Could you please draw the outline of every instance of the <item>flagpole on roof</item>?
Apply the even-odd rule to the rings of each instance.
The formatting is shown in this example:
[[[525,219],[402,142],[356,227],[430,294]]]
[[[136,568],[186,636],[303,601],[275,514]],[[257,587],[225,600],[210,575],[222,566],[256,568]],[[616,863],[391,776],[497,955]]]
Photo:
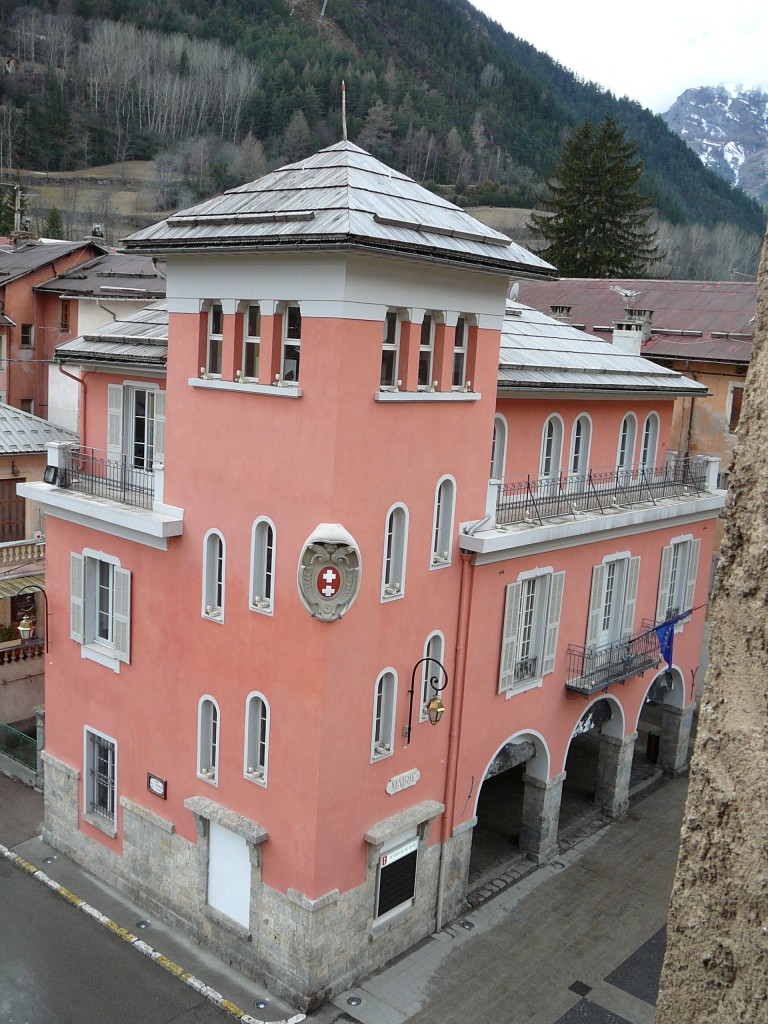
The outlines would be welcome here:
[[[346,88],[345,83],[343,80],[341,84],[342,94],[342,130],[343,140],[347,142],[347,133],[346,110]]]

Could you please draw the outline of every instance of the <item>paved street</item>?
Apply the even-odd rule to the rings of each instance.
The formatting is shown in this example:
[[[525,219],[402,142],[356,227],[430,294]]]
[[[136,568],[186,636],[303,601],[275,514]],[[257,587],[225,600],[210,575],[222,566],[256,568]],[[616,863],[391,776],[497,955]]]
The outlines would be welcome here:
[[[628,816],[591,835],[550,865],[539,869],[466,916],[473,930],[466,930],[457,923],[356,988],[342,994],[317,1015],[325,1022],[355,1020],[365,1024],[506,1024],[652,1024],[664,943],[664,929],[676,860],[688,778],[682,777],[663,783],[633,803]],[[348,998],[360,1000],[358,1005],[349,1005]]]

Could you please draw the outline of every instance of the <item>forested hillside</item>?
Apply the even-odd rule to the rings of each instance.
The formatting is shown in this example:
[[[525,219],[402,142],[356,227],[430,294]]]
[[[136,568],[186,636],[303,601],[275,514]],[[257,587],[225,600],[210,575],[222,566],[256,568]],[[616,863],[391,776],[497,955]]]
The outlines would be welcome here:
[[[532,207],[542,181],[555,167],[563,138],[580,121],[613,113],[637,142],[647,171],[643,187],[654,196],[661,215],[673,224],[726,222],[748,231],[762,233],[765,215],[757,204],[708,171],[657,115],[585,82],[483,16],[463,0],[218,0],[33,0],[24,4],[6,0],[0,6],[0,36],[6,72],[0,78],[0,164],[7,173],[19,168],[56,171],[133,159],[155,159],[173,184],[160,204],[175,205],[226,188],[339,139],[341,132],[341,81],[346,80],[349,137],[381,158],[462,203]]]

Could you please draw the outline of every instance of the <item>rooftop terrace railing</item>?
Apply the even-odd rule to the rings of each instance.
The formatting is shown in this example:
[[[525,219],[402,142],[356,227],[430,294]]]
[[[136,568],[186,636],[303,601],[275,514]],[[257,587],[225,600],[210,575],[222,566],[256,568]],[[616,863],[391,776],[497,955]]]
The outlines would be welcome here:
[[[496,521],[498,525],[534,522],[542,523],[547,519],[590,513],[603,514],[618,507],[624,507],[671,498],[678,498],[707,492],[707,463],[703,457],[690,456],[672,460],[661,466],[626,469],[588,470],[582,474],[561,474],[547,477],[529,475],[506,479],[499,484],[496,506]]]
[[[109,458],[107,452],[96,448],[80,446],[67,449],[63,469],[59,474],[57,483],[60,488],[70,489],[96,497],[110,499],[146,509],[152,509],[154,497],[154,476],[152,471],[134,465],[126,454],[118,458]]]

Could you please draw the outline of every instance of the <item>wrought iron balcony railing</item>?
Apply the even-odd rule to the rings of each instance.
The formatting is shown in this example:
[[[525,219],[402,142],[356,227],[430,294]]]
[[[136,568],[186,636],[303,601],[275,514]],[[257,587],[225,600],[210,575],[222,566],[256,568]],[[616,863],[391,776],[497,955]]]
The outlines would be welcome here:
[[[568,671],[565,688],[587,696],[596,691],[601,690],[658,666],[662,659],[657,636],[651,621],[643,621],[644,629],[641,633],[623,638],[616,642],[600,646],[586,646],[568,645]]]
[[[96,497],[111,499],[146,509],[152,509],[154,497],[154,477],[152,471],[135,466],[130,458],[124,455],[119,458],[109,458],[104,450],[81,446],[71,448],[66,451],[64,468],[59,473],[57,484],[60,488],[70,489]]]
[[[542,522],[547,519],[593,512],[604,514],[614,508],[703,493],[707,490],[707,466],[705,460],[696,455],[670,461],[662,466],[627,469],[589,470],[582,474],[561,474],[551,477],[523,476],[504,480],[499,486],[496,508],[496,521],[499,526],[525,522]]]
[[[515,662],[514,669],[514,680],[515,684],[524,682],[531,679],[535,679],[537,675],[538,656],[532,656],[519,659]]]

